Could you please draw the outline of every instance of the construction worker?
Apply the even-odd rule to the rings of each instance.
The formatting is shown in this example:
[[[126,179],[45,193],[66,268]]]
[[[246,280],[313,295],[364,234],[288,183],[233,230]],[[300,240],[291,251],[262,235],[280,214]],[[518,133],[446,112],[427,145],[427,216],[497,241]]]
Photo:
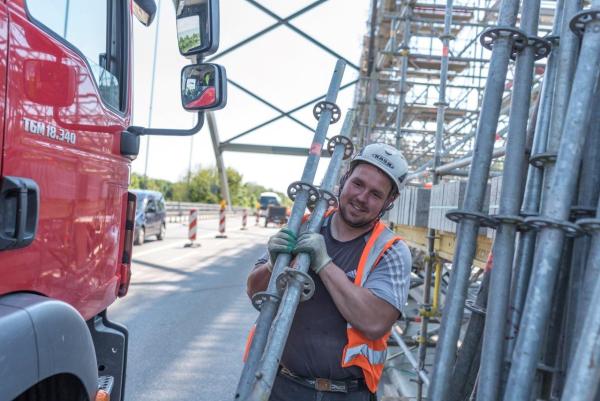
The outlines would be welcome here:
[[[392,325],[399,317],[408,295],[410,280],[411,256],[407,245],[380,221],[381,216],[390,208],[403,186],[409,168],[402,154],[392,146],[376,143],[367,146],[353,158],[347,171],[340,180],[339,209],[327,214],[320,233],[303,233],[297,238],[285,228],[269,239],[267,253],[258,261],[248,277],[247,286],[248,295],[265,290],[270,278],[274,262],[279,253],[308,253],[311,258],[310,274],[315,283],[315,292],[312,298],[299,304],[281,360],[281,365],[271,393],[270,401],[329,400],[361,401],[374,400],[385,360],[387,339]]]

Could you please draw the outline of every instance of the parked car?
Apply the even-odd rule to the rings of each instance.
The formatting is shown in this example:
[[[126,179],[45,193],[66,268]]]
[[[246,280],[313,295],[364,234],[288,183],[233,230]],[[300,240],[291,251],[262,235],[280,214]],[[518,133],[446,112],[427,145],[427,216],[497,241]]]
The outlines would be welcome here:
[[[134,235],[134,245],[142,245],[147,237],[155,235],[158,240],[164,240],[166,233],[166,210],[164,197],[162,193],[156,191],[144,190],[131,190],[137,197],[137,202]]]

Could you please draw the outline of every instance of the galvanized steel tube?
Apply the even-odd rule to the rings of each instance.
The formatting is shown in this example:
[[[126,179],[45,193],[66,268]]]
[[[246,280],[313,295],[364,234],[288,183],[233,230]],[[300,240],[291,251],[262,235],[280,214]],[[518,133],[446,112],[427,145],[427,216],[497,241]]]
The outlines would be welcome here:
[[[461,220],[458,226],[454,265],[446,298],[447,302],[444,312],[438,344],[431,386],[429,390],[430,399],[434,401],[444,401],[447,394],[457,347],[468,284],[469,273],[474,257],[479,223],[472,219]],[[513,44],[512,38],[500,35],[494,43],[477,130],[471,172],[468,182],[463,209],[468,212],[478,212],[482,210],[500,110],[508,66]],[[517,0],[503,0],[501,4],[498,25],[514,27],[519,5]]]
[[[433,185],[437,185],[439,181],[439,176],[435,170],[441,163],[442,142],[444,133],[445,111],[447,106],[446,97],[446,90],[448,74],[449,58],[449,44],[451,35],[453,0],[447,0],[446,4],[444,22],[444,30],[443,34],[440,38],[442,45],[441,65],[439,95],[437,105],[436,126],[435,145],[433,165]],[[429,227],[427,236],[428,242],[428,254],[429,258],[426,264],[423,297],[423,308],[429,308],[431,293],[431,279],[436,256],[435,253],[435,240],[436,230]],[[429,341],[428,330],[429,316],[423,316],[420,327],[420,340],[418,350],[418,365],[417,370],[420,372],[424,370],[427,350]],[[418,374],[417,389],[417,401],[423,400],[423,385],[425,382],[422,377]],[[429,380],[426,384],[429,386]]]
[[[587,23],[578,60],[564,124],[556,166],[557,173],[552,176],[549,195],[543,206],[543,217],[566,221],[569,217],[572,196],[576,188],[579,165],[582,154],[586,127],[590,117],[594,89],[596,85],[600,66],[600,21],[592,21]],[[528,401],[530,397],[542,345],[541,336],[547,324],[551,305],[549,301],[555,284],[565,233],[560,229],[552,227],[541,228],[534,260],[534,273],[535,281],[531,282],[529,289],[520,330],[513,355],[513,360],[507,383],[507,390],[504,401]],[[594,0],[591,7],[600,8],[600,0]]]
[[[269,398],[274,380],[278,371],[280,361],[300,298],[302,291],[302,283],[292,278],[287,284],[276,319],[271,328],[268,342],[256,373],[256,382],[245,400],[252,401],[265,401]],[[321,186],[323,190],[331,191],[337,179],[345,149],[344,144],[336,144],[332,157]],[[325,213],[328,207],[327,199],[320,198],[308,222],[307,232],[318,232],[321,227]],[[310,266],[310,256],[306,253],[299,253],[296,258],[296,270],[306,273]],[[350,112],[346,118],[342,135],[348,136],[351,126],[352,117]]]
[[[279,304],[276,297],[273,297],[262,305],[249,351],[247,360],[243,368],[236,392],[235,399],[244,399],[254,380],[257,368],[268,338],[269,330],[278,308]],[[312,183],[315,176],[323,145],[331,121],[332,113],[329,109],[324,109],[319,119],[308,157],[303,172],[301,182]],[[288,229],[295,233],[299,230],[308,200],[308,191],[299,191],[293,205],[288,223]],[[343,60],[338,60],[335,67],[325,100],[330,102],[336,101],[346,64]],[[267,290],[271,294],[277,295],[276,278],[290,262],[291,258],[290,254],[279,254],[276,260]]]
[[[593,401],[598,391],[598,384],[600,380],[600,343],[598,335],[600,331],[600,314],[597,310],[600,300],[600,275],[596,275],[593,279],[593,287],[589,303],[582,308],[585,312],[585,318],[582,330],[582,334],[576,349],[571,366],[568,373],[561,401]],[[587,269],[596,272],[600,271],[600,232],[596,231],[593,235],[588,261]],[[600,203],[596,211],[596,216],[600,216]]]
[[[505,220],[501,220],[497,228],[493,249],[493,267],[491,275],[483,340],[481,361],[477,393],[477,401],[496,401],[500,394],[501,375],[504,357],[507,315],[510,295],[510,284],[517,226],[517,221],[510,217],[518,217],[523,195],[523,186],[527,124],[529,113],[533,76],[535,49],[528,45],[517,55],[507,137],[506,154],[503,173],[503,182],[509,185],[502,185],[498,215],[510,218]],[[540,0],[524,0],[521,19],[521,29],[527,37],[537,36]]]
[[[531,272],[536,234],[534,229],[521,233],[519,237],[514,265],[514,276],[512,280],[511,291],[509,325],[506,355],[508,360],[510,359],[518,331],[519,324],[529,282]],[[547,62],[545,73],[540,96],[540,103],[535,126],[534,142],[532,148],[532,156],[545,152],[548,135],[558,63],[557,47],[553,47]],[[527,178],[521,214],[527,216],[538,215],[541,196],[543,177],[543,169],[530,164]],[[553,27],[553,34],[558,34],[560,29],[564,5],[564,0],[558,0],[556,6],[555,19]]]

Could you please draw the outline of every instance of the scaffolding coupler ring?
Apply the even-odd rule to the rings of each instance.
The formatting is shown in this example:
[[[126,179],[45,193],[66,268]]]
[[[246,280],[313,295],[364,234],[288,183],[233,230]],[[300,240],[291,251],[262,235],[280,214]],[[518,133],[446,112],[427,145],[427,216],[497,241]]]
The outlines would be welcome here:
[[[307,198],[307,203],[306,207],[310,210],[314,209],[319,198],[319,190],[314,186],[308,183],[300,181],[295,181],[290,184],[287,191],[288,197],[294,202],[299,192],[306,191],[308,195]]]
[[[542,153],[538,153],[530,157],[529,162],[532,166],[539,168],[544,168],[547,164],[551,164],[556,162],[557,156],[557,152],[546,152]]]
[[[443,41],[444,40],[454,40],[457,38],[454,35],[450,34],[441,34],[443,35],[439,35],[438,38]]]
[[[330,154],[333,155],[335,148],[336,144],[344,144],[344,151],[343,160],[350,158],[354,152],[354,147],[351,140],[347,137],[342,135],[336,135],[330,139],[327,145],[327,148]]]
[[[318,120],[319,120],[324,110],[329,110],[331,113],[330,124],[334,124],[340,120],[341,116],[341,109],[335,103],[327,101],[320,101],[314,106],[313,111],[313,116]]]
[[[550,43],[552,47],[552,48],[556,48],[559,46],[560,42],[560,35],[553,35],[549,34],[549,35],[544,36],[543,40],[544,39]]]
[[[300,300],[301,302],[305,301],[309,299],[313,296],[315,289],[315,285],[313,280],[308,273],[305,273],[297,269],[293,268],[286,267],[282,273],[276,278],[276,286],[279,292],[283,293],[291,280],[297,280],[301,285],[301,289]]]
[[[494,217],[488,215],[484,213],[468,211],[464,210],[455,209],[447,212],[445,216],[450,220],[457,223],[464,219],[468,219],[477,221],[481,227],[495,228],[497,226],[497,222]]]
[[[574,15],[570,21],[569,26],[572,32],[576,35],[581,36],[584,34],[586,27],[590,22],[599,21],[600,19],[600,9],[589,9],[580,12]]]
[[[494,216],[493,214],[493,219],[498,223],[498,227],[501,224],[512,224],[517,226],[517,230],[520,226],[521,228],[524,222],[524,218],[522,216],[518,215],[513,215],[495,214]]]
[[[338,206],[338,200],[336,195],[330,191],[323,189],[319,188],[320,195],[320,199],[325,200],[327,203],[327,208],[337,208]]]
[[[592,235],[598,232],[600,232],[600,219],[593,217],[595,218],[585,218],[577,220],[577,225],[587,234]]]
[[[548,56],[552,49],[552,44],[547,39],[533,36],[527,38],[527,42],[524,46],[532,47],[534,50],[534,58],[536,61]],[[516,53],[510,56],[514,60],[516,57]],[[518,49],[519,53],[524,47],[520,49]]]
[[[578,236],[582,234],[582,230],[577,224],[548,217],[540,216],[535,216],[526,218],[524,224],[533,229],[537,230],[546,228],[550,228],[559,229],[563,231],[567,237],[574,237]]]
[[[486,308],[476,304],[476,301],[470,299],[465,301],[465,307],[473,313],[478,314],[484,317],[485,317],[486,313]]]
[[[576,205],[571,207],[570,214],[570,221],[574,221],[585,218],[592,218],[596,217],[596,208],[590,206]]]
[[[266,291],[256,292],[252,297],[252,304],[259,312],[265,303],[270,301],[272,302],[279,303],[281,297],[277,294],[270,293]]]
[[[484,30],[480,35],[480,42],[483,47],[489,50],[493,50],[494,42],[500,38],[507,38],[511,39],[512,43],[511,57],[527,46],[528,38],[524,32],[514,27],[502,26],[498,26],[496,27],[491,27]]]

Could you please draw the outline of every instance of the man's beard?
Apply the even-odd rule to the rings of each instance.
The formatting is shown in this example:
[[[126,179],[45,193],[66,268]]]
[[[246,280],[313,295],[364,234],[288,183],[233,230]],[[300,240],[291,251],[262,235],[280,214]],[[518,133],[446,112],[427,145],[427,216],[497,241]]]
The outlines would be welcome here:
[[[363,228],[373,224],[377,219],[377,217],[373,219],[364,219],[356,221],[352,221],[348,215],[347,216],[346,208],[340,204],[339,208],[340,214],[340,216],[344,222],[346,224],[351,227],[356,228]]]

